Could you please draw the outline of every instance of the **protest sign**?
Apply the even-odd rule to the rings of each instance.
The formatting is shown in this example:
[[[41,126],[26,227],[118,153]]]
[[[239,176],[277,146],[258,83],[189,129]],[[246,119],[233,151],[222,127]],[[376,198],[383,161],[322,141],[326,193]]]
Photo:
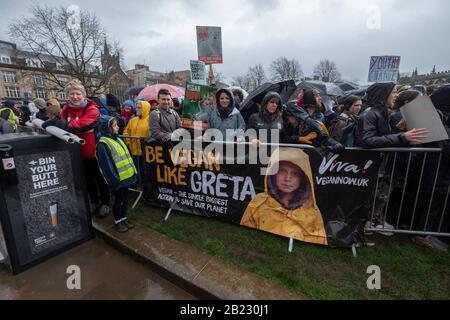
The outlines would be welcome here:
[[[406,122],[407,130],[411,130],[415,128],[424,128],[428,129],[427,138],[421,143],[427,143],[446,140],[449,139],[447,132],[438,113],[431,100],[428,96],[422,96],[415,99],[411,102],[400,108],[402,115]]]
[[[218,64],[223,63],[222,48],[222,44],[221,27],[198,26],[196,27],[197,35],[197,42],[198,56],[198,60],[205,62],[207,64]]]
[[[190,60],[190,78],[191,82],[196,84],[205,85],[207,84],[207,76],[206,72],[205,63],[201,61],[194,60]]]
[[[368,82],[392,82],[396,83],[398,79],[400,61],[401,57],[399,56],[372,56],[370,61],[369,76]]]
[[[231,152],[229,148],[210,149],[213,144],[208,145],[204,144],[204,148],[180,149],[171,144],[153,141],[147,143],[144,151],[146,178],[148,194],[146,198],[153,203],[187,213],[218,219],[311,243],[336,246],[350,246],[356,242],[363,228],[362,223],[369,215],[380,162],[379,153],[347,150],[339,154],[329,153],[325,155],[313,149],[305,150],[298,148],[280,148],[274,147],[269,151],[270,161],[264,164],[259,160],[257,164],[231,164],[220,161]],[[295,175],[296,179],[282,179],[286,175]],[[261,175],[261,168],[268,166],[265,175]]]

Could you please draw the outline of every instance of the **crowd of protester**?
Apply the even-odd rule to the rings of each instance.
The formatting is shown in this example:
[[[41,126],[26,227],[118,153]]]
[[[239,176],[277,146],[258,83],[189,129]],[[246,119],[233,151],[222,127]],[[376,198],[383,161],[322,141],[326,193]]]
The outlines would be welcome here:
[[[257,111],[245,121],[239,110],[243,100],[243,93],[222,88],[217,90],[211,109],[200,120],[206,121],[209,129],[216,129],[222,133],[223,139],[239,140],[241,133],[247,129],[256,129],[257,135],[252,142],[258,145],[264,142],[259,135],[261,129],[268,130],[268,138],[272,130],[277,130],[278,142],[314,146],[338,152],[347,147],[361,147],[366,149],[421,146],[428,133],[426,128],[408,129],[400,111],[402,106],[425,94],[430,96],[446,129],[450,133],[450,84],[439,87],[429,87],[425,93],[408,86],[398,86],[393,83],[375,83],[369,87],[363,97],[351,95],[339,103],[337,97],[323,95],[318,89],[302,90],[295,101],[283,101],[278,92],[267,92]],[[87,98],[86,90],[78,80],[72,80],[65,89],[70,100],[62,104],[54,98],[47,101],[39,98],[23,104],[5,100],[0,110],[0,133],[6,134],[17,131],[19,127],[34,119],[45,120],[43,127],[53,125],[77,134],[87,142],[81,147],[89,196],[93,212],[103,218],[110,213],[110,189],[114,190],[115,200],[113,211],[116,228],[123,233],[134,226],[126,217],[127,200],[126,189],[137,182],[144,187],[144,160],[140,138],[167,141],[171,140],[174,132],[182,127],[181,115],[183,106],[178,99],[172,99],[170,92],[162,88],[158,93],[157,101],[127,100],[121,103],[118,98],[111,94]],[[450,141],[428,144],[423,147],[438,147],[443,149],[440,181],[435,189],[435,197],[445,198],[450,180]],[[385,228],[387,235],[393,226],[388,223],[383,213],[389,190],[376,194],[375,217],[372,226]],[[413,241],[431,248],[443,251],[449,247],[437,238],[429,236],[416,236]],[[389,181],[389,159],[382,163],[380,184],[382,190]],[[326,111],[323,98],[330,99],[334,107]],[[425,185],[430,185],[429,177],[435,176],[431,173],[425,179]],[[423,159],[418,156],[411,168]],[[208,129],[202,139],[210,138]],[[119,135],[134,137],[121,139]],[[227,129],[236,134],[226,134]],[[437,161],[432,156],[428,161]],[[432,193],[429,187],[425,192]]]

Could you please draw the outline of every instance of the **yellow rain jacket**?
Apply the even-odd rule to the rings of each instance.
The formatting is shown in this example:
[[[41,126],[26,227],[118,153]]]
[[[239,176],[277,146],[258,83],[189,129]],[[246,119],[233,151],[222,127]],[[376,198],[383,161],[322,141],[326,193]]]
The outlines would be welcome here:
[[[149,116],[151,105],[146,101],[140,101],[142,108],[142,114],[131,119],[125,129],[123,134],[130,136],[136,136],[145,138],[149,138]],[[125,138],[125,142],[128,146],[132,155],[137,156],[142,156],[142,151],[141,147],[140,140],[135,138]]]
[[[241,220],[240,224],[246,226],[262,230],[302,241],[325,245],[327,244],[327,236],[325,231],[323,219],[315,200],[313,178],[308,155],[300,149],[294,148],[280,148],[275,150],[270,160],[269,164],[268,173],[265,178],[265,192],[257,195],[249,204]],[[309,192],[303,194],[297,194],[299,201],[290,209],[285,208],[277,197],[277,187],[273,183],[269,182],[270,177],[276,173],[278,166],[273,166],[280,161],[287,161],[299,167],[303,172],[309,181]],[[295,192],[302,192],[300,189]]]

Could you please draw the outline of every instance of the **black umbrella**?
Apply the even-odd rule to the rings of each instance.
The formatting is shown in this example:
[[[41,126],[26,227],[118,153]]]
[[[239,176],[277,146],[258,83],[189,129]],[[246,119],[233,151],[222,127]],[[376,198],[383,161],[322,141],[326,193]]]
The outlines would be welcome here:
[[[296,87],[294,80],[288,80],[275,83],[265,83],[260,86],[253,91],[249,93],[246,99],[241,103],[240,107],[240,111],[245,121],[247,122],[250,116],[254,113],[259,112],[260,105],[266,94],[271,91],[277,92],[282,97],[282,103],[286,103],[291,95],[295,91]]]
[[[139,94],[145,87],[146,86],[134,86],[125,90],[123,95],[126,96],[135,96]]]
[[[340,96],[344,94],[344,91],[337,85],[333,83],[328,83],[320,81],[312,80],[310,81],[303,81],[299,84],[291,97],[292,100],[297,99],[298,94],[302,89],[307,90],[318,89],[321,95],[325,95]]]
[[[336,83],[343,91],[347,91],[359,89],[359,86],[357,84],[350,82],[339,82],[341,83]]]
[[[338,104],[342,105],[349,96],[354,95],[358,96],[362,98],[365,96],[367,89],[368,88],[361,88],[354,90],[346,91],[342,96],[338,97]]]

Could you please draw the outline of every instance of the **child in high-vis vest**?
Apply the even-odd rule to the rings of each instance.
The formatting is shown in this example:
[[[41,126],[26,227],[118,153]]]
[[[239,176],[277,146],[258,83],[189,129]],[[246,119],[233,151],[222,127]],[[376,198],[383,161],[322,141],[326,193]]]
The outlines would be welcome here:
[[[127,208],[128,204],[127,197],[127,193],[128,187],[136,183],[137,179],[137,171],[135,167],[131,156],[124,142],[118,136],[119,129],[118,122],[115,118],[108,116],[101,116],[99,120],[99,127],[100,138],[96,146],[96,155],[101,172],[107,184],[114,191],[115,201],[113,207],[113,214],[117,231],[121,232],[125,232],[130,229],[135,226],[127,219]]]

